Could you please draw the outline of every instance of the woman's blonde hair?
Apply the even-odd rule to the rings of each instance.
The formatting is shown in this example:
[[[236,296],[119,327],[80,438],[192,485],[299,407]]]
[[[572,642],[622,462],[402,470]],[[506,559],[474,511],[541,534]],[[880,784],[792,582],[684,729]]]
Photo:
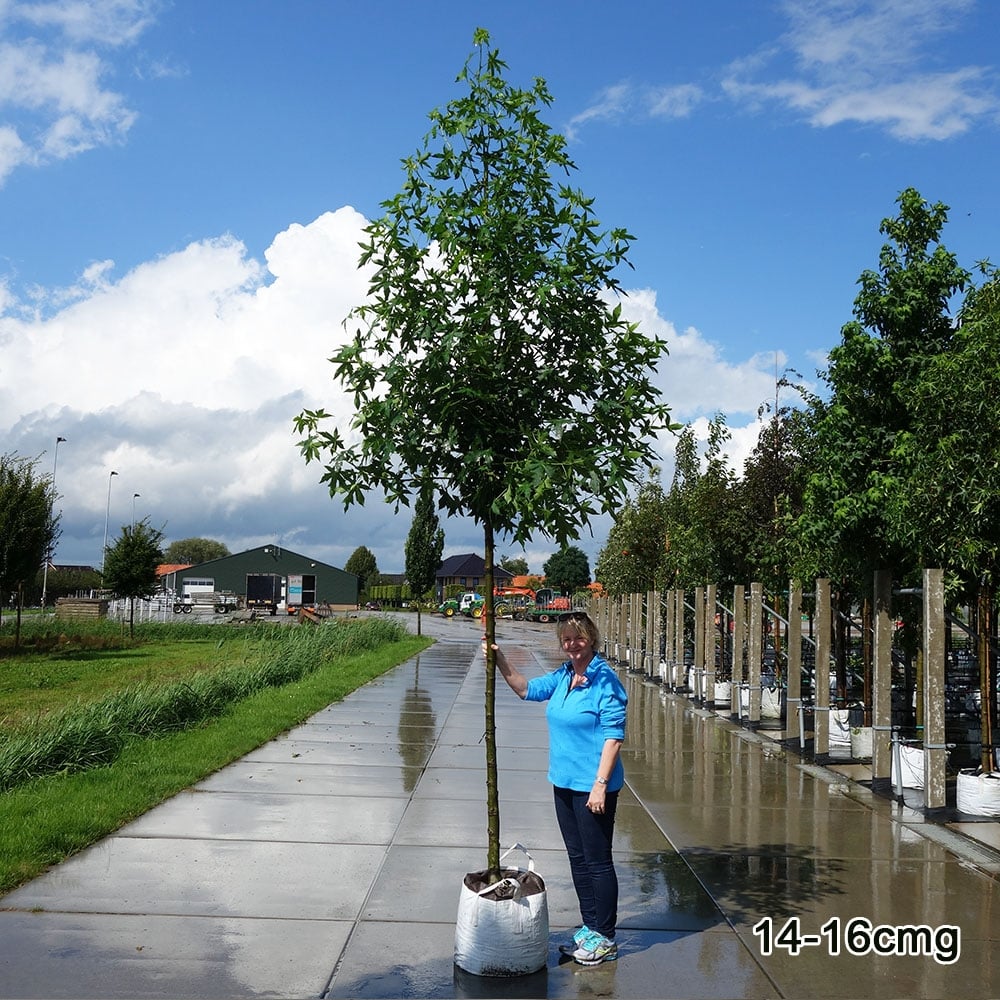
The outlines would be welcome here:
[[[599,629],[592,619],[585,612],[577,611],[564,615],[559,619],[557,627],[557,637],[561,645],[567,631],[586,638],[590,643],[596,652],[601,642]]]

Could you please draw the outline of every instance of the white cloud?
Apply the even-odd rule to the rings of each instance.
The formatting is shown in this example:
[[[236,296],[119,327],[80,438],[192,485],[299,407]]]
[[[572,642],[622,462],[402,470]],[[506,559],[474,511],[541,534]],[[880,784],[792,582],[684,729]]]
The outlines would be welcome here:
[[[622,304],[623,314],[649,332],[668,340],[669,355],[661,362],[657,382],[677,421],[687,423],[701,416],[711,416],[720,411],[728,417],[742,417],[755,414],[761,402],[773,396],[775,380],[775,365],[784,366],[784,356],[771,353],[758,354],[736,362],[729,362],[721,356],[718,348],[693,327],[680,332],[660,314],[654,289],[631,290]]]
[[[365,218],[349,207],[277,234],[260,263],[232,235],[201,241],[139,266],[117,279],[111,261],[94,262],[72,288],[48,291],[28,310],[5,290],[0,297],[0,432],[9,450],[40,457],[44,469],[57,434],[68,440],[60,446],[58,485],[64,521],[57,557],[63,562],[99,563],[110,470],[118,472],[112,483],[111,532],[131,518],[131,494],[137,491],[136,514],[166,528],[167,540],[197,535],[221,539],[235,551],[274,540],[339,566],[362,543],[372,549],[383,571],[402,571],[403,547],[412,517],[372,498],[365,507],[345,512],[320,483],[321,467],[306,465],[297,448],[292,420],[306,406],[325,406],[343,429],[352,417],[351,402],[332,380],[333,367],[325,361],[346,336],[341,320],[367,293],[367,277],[355,266]],[[694,328],[679,333],[660,313],[653,290],[634,290],[622,303],[626,317],[669,339],[670,351],[656,379],[677,420],[687,423],[721,412],[736,417],[731,454],[741,465],[760,402],[773,396],[775,358],[770,354],[730,362]],[[466,519],[445,522],[447,553],[481,550],[482,533]],[[581,544],[593,563],[610,526],[605,518]],[[536,572],[554,549],[539,538],[528,553]]]
[[[683,84],[649,89],[646,95],[646,103],[648,114],[655,118],[681,118],[688,117],[694,109],[704,98],[703,90],[692,84]]]
[[[108,46],[116,46],[133,42],[151,24],[163,5],[163,0],[37,0],[33,2],[18,2],[7,4],[7,17],[12,20],[20,20],[34,28],[55,30],[72,43],[97,43]]]
[[[566,138],[575,139],[584,125],[596,121],[619,122],[628,119],[642,120],[648,118],[686,118],[704,98],[704,93],[698,86],[691,84],[648,86],[638,86],[629,82],[624,81],[601,90],[591,105],[571,118],[565,129]]]
[[[623,82],[606,88],[599,94],[593,103],[581,112],[571,118],[565,129],[566,137],[572,139],[577,136],[581,127],[593,121],[608,120],[615,120],[622,117],[630,105],[631,99],[631,85]]]
[[[995,83],[995,67],[972,65],[942,66],[942,37],[957,30],[976,5],[976,0],[787,0],[779,7],[789,22],[787,32],[733,61],[721,73],[717,96],[696,84],[647,85],[625,80],[601,90],[592,104],[569,120],[566,137],[576,140],[585,126],[592,123],[688,118],[700,105],[722,96],[754,112],[779,106],[821,129],[851,123],[881,128],[894,138],[906,141],[947,139],[964,132],[980,121],[995,119],[1000,111],[1000,98]]]
[[[939,42],[942,35],[957,28],[962,16],[973,8],[974,0],[789,0],[783,6],[791,26],[783,38],[732,64],[722,82],[723,92],[732,99],[753,108],[776,104],[803,115],[812,126],[827,128],[849,122],[884,128],[892,137],[903,140],[944,140],[968,130],[975,122],[997,114],[1000,99],[991,81],[993,70],[974,65],[930,70],[931,60],[923,51]],[[941,52],[934,52],[933,61],[936,66]]]
[[[804,69],[825,66],[840,70],[845,66],[875,72],[897,67],[907,71],[924,45],[938,36],[956,29],[962,16],[974,8],[977,0],[785,0],[782,7],[791,24],[784,40]]]
[[[2,185],[8,176],[16,169],[30,159],[30,154],[20,137],[15,129],[9,126],[0,126],[0,185]]]
[[[4,41],[0,46],[0,105],[13,120],[0,124],[0,184],[18,167],[67,159],[89,149],[122,141],[136,120],[136,113],[121,94],[107,87],[104,81],[113,71],[100,51],[133,43],[152,22],[161,4],[147,0],[61,0],[57,2],[7,3],[3,10]],[[27,33],[17,38],[16,31],[27,28]]]

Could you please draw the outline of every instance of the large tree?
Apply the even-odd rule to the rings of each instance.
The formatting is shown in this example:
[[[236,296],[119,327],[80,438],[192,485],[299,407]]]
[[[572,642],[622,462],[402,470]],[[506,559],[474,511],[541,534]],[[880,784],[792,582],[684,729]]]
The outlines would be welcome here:
[[[607,541],[599,553],[594,576],[609,593],[615,596],[646,591],[663,580],[663,565],[668,536],[665,494],[658,475],[653,473],[619,511],[609,531]]]
[[[744,463],[742,475],[734,485],[732,515],[737,541],[732,550],[734,562],[730,576],[734,580],[756,580],[762,582],[767,593],[776,598],[787,588],[793,565],[797,565],[799,550],[797,536],[792,527],[801,510],[804,485],[804,453],[808,450],[809,426],[806,412],[787,403],[781,397],[782,390],[791,389],[803,400],[811,398],[803,386],[791,380],[790,375],[801,376],[789,369],[776,379],[774,399],[760,405],[757,416],[764,421],[756,445]]]
[[[230,551],[226,545],[216,540],[199,537],[192,537],[171,542],[167,547],[164,553],[164,562],[171,564],[183,564],[194,565],[230,556]]]
[[[116,598],[128,598],[130,635],[134,633],[134,605],[137,598],[146,598],[155,593],[158,587],[157,568],[163,560],[163,553],[160,547],[163,535],[161,531],[152,528],[147,518],[135,524],[123,526],[121,535],[116,542],[106,550],[104,566],[104,587],[112,592]]]
[[[597,514],[617,509],[654,459],[655,436],[670,420],[651,375],[666,345],[622,317],[618,274],[633,238],[623,229],[601,230],[590,200],[567,181],[574,168],[564,141],[540,115],[552,99],[543,79],[523,90],[505,81],[506,66],[482,29],[476,30],[473,52],[457,79],[465,93],[430,114],[431,127],[420,150],[405,159],[403,190],[383,204],[385,214],[368,227],[360,261],[372,270],[368,298],[346,321],[352,339],[332,356],[336,379],[353,397],[356,412],[350,430],[342,434],[323,409],[304,411],[296,420],[307,460],[326,458],[323,482],[350,507],[376,490],[398,508],[429,478],[447,514],[468,515],[483,529],[486,588],[487,671],[485,700],[489,871],[499,872],[499,813],[496,779],[493,565],[497,537],[522,545],[539,532],[564,546]]]
[[[894,453],[903,487],[895,493],[887,507],[887,523],[902,547],[915,553],[918,564],[944,568],[950,600],[969,604],[973,611],[979,657],[982,734],[982,768],[989,772],[996,770],[993,752],[997,723],[997,693],[994,610],[1000,579],[1000,414],[995,389],[1000,379],[1000,279],[994,273],[986,284],[968,293],[949,349],[929,358],[910,396],[911,426],[897,441]]]
[[[564,594],[570,594],[587,586],[590,581],[590,568],[586,554],[578,546],[571,545],[563,547],[549,557],[543,567],[546,584],[559,589]]]
[[[914,555],[917,564],[940,566],[949,570],[951,590],[970,598],[981,579],[1000,585],[1000,410],[997,406],[996,387],[1000,378],[1000,279],[994,274],[985,286],[970,291],[948,349],[927,358],[908,398],[909,429],[896,439],[893,455],[904,487],[893,494],[886,516],[894,536]]]
[[[733,580],[734,555],[732,515],[735,477],[729,466],[725,446],[729,439],[729,432],[723,414],[716,414],[709,422],[704,453],[700,454],[693,428],[685,427],[676,440],[674,471],[670,488],[664,499],[661,518],[662,530],[653,538],[639,536],[638,542],[647,560],[659,557],[657,577],[662,589],[673,587],[692,588],[713,579],[722,583]]]
[[[434,585],[437,573],[441,566],[445,537],[435,509],[433,484],[427,483],[421,489],[415,504],[413,521],[405,545],[405,573],[417,611],[417,635],[421,634],[421,605],[427,594]]]
[[[11,595],[18,611],[15,646],[19,645],[21,612],[26,584],[30,584],[58,534],[58,516],[53,513],[55,495],[51,477],[38,472],[37,461],[5,453],[0,458],[0,605]]]
[[[344,571],[359,577],[359,589],[360,595],[367,596],[369,589],[379,583],[380,576],[375,555],[365,546],[358,546],[345,563]]]
[[[47,591],[48,599],[54,602],[63,597],[88,593],[101,588],[101,577],[98,571],[88,567],[69,567],[56,565],[50,568],[47,579]],[[37,572],[34,582],[34,591],[40,596],[43,585],[43,573]]]
[[[868,582],[874,569],[894,567],[901,576],[917,571],[916,551],[887,522],[886,512],[903,487],[897,446],[912,434],[912,397],[927,365],[950,346],[956,325],[948,310],[953,297],[967,286],[971,276],[939,241],[947,216],[947,205],[927,203],[912,187],[898,195],[899,215],[882,220],[880,231],[890,239],[881,248],[878,269],[866,269],[859,278],[860,290],[854,302],[854,320],[843,327],[841,343],[830,351],[830,365],[824,377],[832,390],[827,400],[813,402],[813,464],[808,473],[799,528],[812,554],[811,571],[839,580],[854,576]]]
[[[883,219],[879,231],[889,239],[881,248],[878,267],[861,272],[852,321],[843,326],[840,344],[832,349],[826,378],[831,390],[828,400],[813,400],[809,420],[814,439],[809,443],[802,512],[798,520],[801,575],[830,576],[841,614],[837,616],[838,684],[845,681],[843,615],[858,602],[867,616],[875,569],[891,569],[897,581],[919,587],[926,550],[921,526],[930,508],[915,509],[909,502],[911,471],[936,443],[921,430],[913,408],[929,371],[951,351],[957,326],[949,311],[954,297],[968,286],[971,276],[941,242],[948,206],[929,203],[910,187],[898,195],[898,215]],[[871,659],[866,651],[866,673]]]
[[[505,555],[500,558],[499,565],[514,576],[527,576],[529,572],[529,567],[527,559],[523,556],[519,556]]]

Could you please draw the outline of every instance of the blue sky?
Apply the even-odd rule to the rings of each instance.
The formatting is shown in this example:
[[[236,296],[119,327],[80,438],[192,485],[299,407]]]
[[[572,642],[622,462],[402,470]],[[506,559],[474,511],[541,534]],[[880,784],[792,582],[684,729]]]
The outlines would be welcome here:
[[[401,571],[410,517],[375,502],[344,515],[295,450],[291,418],[305,406],[323,405],[350,419],[325,361],[343,335],[339,321],[364,296],[365,282],[354,266],[359,230],[401,186],[400,159],[416,149],[428,127],[427,113],[459,94],[455,81],[478,25],[488,28],[516,84],[544,77],[555,100],[546,119],[568,137],[580,187],[594,198],[601,221],[634,233],[633,270],[622,275],[631,316],[667,337],[671,349],[658,378],[676,419],[700,427],[717,410],[727,415],[737,465],[755,439],[757,406],[773,395],[775,373],[792,366],[811,382],[850,314],[860,272],[877,264],[881,222],[906,186],[952,207],[944,241],[965,266],[1000,253],[996,169],[1000,126],[999,9],[993,0],[820,0],[603,3],[342,2],[194,0],[0,1],[0,430],[4,450],[37,457],[47,470],[59,435],[57,482],[64,525],[56,562],[99,564],[111,480],[111,536],[135,513],[165,530],[166,541],[196,535],[221,539],[234,551],[273,541],[340,566],[360,543],[371,547],[383,572]],[[445,524],[448,553],[480,549],[476,527],[455,520]],[[607,534],[604,521],[580,542],[593,563]],[[540,538],[525,554],[537,572],[553,547]]]

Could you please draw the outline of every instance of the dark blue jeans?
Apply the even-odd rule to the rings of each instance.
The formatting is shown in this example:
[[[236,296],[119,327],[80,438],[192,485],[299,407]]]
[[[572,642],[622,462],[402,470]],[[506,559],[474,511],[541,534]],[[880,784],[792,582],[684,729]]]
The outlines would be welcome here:
[[[586,926],[612,940],[615,936],[617,919],[618,881],[612,857],[613,832],[618,796],[618,792],[607,792],[605,813],[595,814],[586,808],[589,793],[554,787],[554,796],[556,816],[567,851],[574,885],[579,901],[582,920]]]

